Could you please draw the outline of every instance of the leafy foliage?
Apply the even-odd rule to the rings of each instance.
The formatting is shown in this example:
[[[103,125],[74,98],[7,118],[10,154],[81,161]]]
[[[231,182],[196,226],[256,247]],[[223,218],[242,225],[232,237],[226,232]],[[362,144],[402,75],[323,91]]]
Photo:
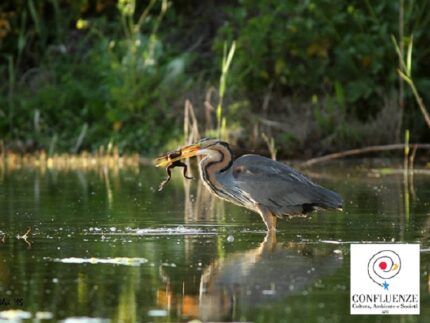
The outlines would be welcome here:
[[[394,92],[398,81],[395,69],[397,59],[390,40],[390,35],[398,33],[398,1],[339,1],[335,2],[327,0],[289,1],[278,0],[264,1],[242,0],[238,6],[228,8],[229,18],[219,32],[216,48],[220,47],[226,38],[237,39],[238,49],[231,74],[236,88],[261,99],[267,90],[269,83],[273,85],[276,93],[281,96],[290,96],[307,100],[314,96],[336,96],[339,106],[347,106],[349,113],[364,121],[372,117],[378,112],[387,93]],[[419,9],[423,4],[418,2],[406,8],[406,29],[416,31],[422,41],[428,37],[422,33],[423,24],[418,22],[422,14]],[[415,64],[426,64],[422,59]]]
[[[116,25],[111,32],[112,25],[102,16],[89,19],[77,18],[76,13],[70,17],[69,23],[76,23],[76,27],[84,29],[75,29],[48,45],[33,45],[40,61],[32,68],[22,74],[17,70],[21,67],[10,53],[12,70],[10,77],[10,90],[20,95],[0,96],[0,109],[10,117],[0,119],[0,130],[7,140],[17,139],[23,142],[47,148],[55,137],[61,151],[73,146],[85,124],[89,129],[84,138],[84,146],[95,149],[101,145],[106,145],[111,142],[119,147],[121,151],[148,151],[163,144],[171,134],[175,119],[171,117],[172,112],[170,106],[186,87],[185,70],[188,60],[187,55],[176,53],[164,44],[157,32],[157,28],[166,7],[154,8],[153,17],[146,11],[144,19],[134,18],[134,1],[120,1],[115,15],[122,23],[122,33]],[[46,16],[44,20],[38,19],[33,27],[46,35],[37,37],[41,43],[54,34],[62,34],[57,29],[49,33],[51,21]],[[34,4],[28,7],[22,4],[23,16],[38,9],[35,15],[41,14],[46,7],[32,8]],[[19,31],[25,35],[30,35],[33,29]],[[29,60],[20,65],[34,63]],[[21,77],[16,82],[11,79]],[[4,87],[3,94],[9,90]]]
[[[401,127],[414,129],[411,140],[424,139],[428,132],[418,110],[411,107],[415,103],[409,88],[405,89],[406,109],[401,114],[398,104],[398,59],[390,37],[399,33],[399,1],[261,0],[244,0],[220,2],[149,0],[145,1],[127,0],[52,0],[48,1],[24,0],[0,2],[0,75],[4,81],[0,83],[0,135],[7,147],[25,150],[42,148],[51,152],[117,146],[120,151],[136,151],[147,153],[182,136],[182,107],[185,97],[202,97],[212,85],[219,86],[213,107],[202,99],[197,103],[196,114],[200,120],[216,118],[218,127],[239,137],[238,142],[263,146],[262,133],[267,134],[268,142],[276,143],[291,150],[321,152],[319,142],[325,143],[325,151],[375,143],[391,142]],[[428,53],[430,14],[428,0],[404,1],[404,37],[398,41],[405,49],[414,38],[414,51],[411,63],[416,88],[425,102],[430,101],[430,63]],[[234,58],[223,49],[235,43]],[[394,134],[388,137],[382,134],[381,125]]]

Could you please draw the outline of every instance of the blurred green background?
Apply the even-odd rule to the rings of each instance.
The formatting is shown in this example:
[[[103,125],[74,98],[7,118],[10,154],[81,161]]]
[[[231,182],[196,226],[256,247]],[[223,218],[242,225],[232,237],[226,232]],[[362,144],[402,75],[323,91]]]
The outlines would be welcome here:
[[[206,1],[190,0],[175,1],[157,0],[144,1],[128,0],[3,0],[0,5],[0,134],[3,150],[30,152],[42,149],[50,153],[92,151],[117,147],[120,153],[138,152],[144,155],[151,155],[184,141],[184,103],[187,98],[192,102],[201,133],[221,135],[213,130],[222,128],[222,136],[240,147],[262,151],[272,148],[285,157],[308,157],[344,149],[369,145],[403,142],[405,129],[410,129],[412,142],[429,141],[430,132],[407,84],[398,80],[399,59],[392,39],[394,35],[404,58],[413,38],[411,69],[414,82],[425,103],[430,102],[430,4],[427,0],[343,1],[315,0],[311,1],[273,0]]]

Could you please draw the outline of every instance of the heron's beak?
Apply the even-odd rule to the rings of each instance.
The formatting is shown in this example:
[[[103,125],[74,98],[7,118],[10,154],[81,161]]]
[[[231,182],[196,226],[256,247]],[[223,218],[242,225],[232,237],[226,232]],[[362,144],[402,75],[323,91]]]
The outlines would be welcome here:
[[[189,158],[193,157],[197,155],[201,149],[201,148],[200,144],[194,144],[192,145],[186,146],[179,149],[173,152],[168,153],[154,160],[154,163],[156,167],[165,167],[176,161],[183,159]]]

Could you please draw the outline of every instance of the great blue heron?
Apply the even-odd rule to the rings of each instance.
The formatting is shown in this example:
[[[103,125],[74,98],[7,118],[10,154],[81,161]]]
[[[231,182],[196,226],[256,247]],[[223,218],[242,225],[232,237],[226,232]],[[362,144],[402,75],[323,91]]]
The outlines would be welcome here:
[[[249,154],[233,160],[232,153],[228,143],[214,139],[204,139],[197,143],[184,147],[174,152],[156,159],[154,164],[158,167],[164,167],[169,165],[184,166],[179,160],[199,155],[205,155],[199,165],[200,175],[206,187],[218,197],[249,209],[260,214],[269,231],[276,231],[276,218],[281,218],[307,214],[315,209],[342,209],[342,199],[339,194],[316,184],[302,174],[287,165],[262,156]]]

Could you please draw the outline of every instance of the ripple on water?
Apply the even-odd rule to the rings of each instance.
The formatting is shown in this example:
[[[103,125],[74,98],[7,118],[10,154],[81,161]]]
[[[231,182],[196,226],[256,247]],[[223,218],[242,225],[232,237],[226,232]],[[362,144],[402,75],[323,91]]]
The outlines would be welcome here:
[[[144,258],[132,258],[126,257],[104,258],[93,258],[95,257],[89,258],[70,257],[66,258],[55,258],[51,261],[72,264],[110,264],[130,266],[139,266],[145,263],[149,261]]]
[[[111,322],[111,320],[103,318],[82,317],[81,317],[69,317],[59,322],[66,323],[106,323]]]
[[[168,312],[166,310],[160,309],[153,309],[148,311],[148,315],[152,317],[164,317],[168,315]]]
[[[11,310],[0,311],[0,320],[4,320],[19,321],[25,319],[31,319],[32,317],[32,313],[26,311],[13,309],[9,309]]]
[[[209,230],[205,230],[200,228],[195,228],[185,227],[182,225],[174,227],[147,228],[133,228],[127,227],[123,229],[116,227],[103,228],[97,227],[91,227],[87,229],[83,229],[84,234],[89,235],[115,236],[122,235],[144,236],[147,235],[156,235],[160,236],[167,235],[217,235],[217,230],[213,228]]]
[[[168,228],[170,227],[156,228],[152,228],[134,229],[130,229],[129,233],[130,232],[134,233],[138,235],[194,235],[199,234],[197,235],[205,234],[203,235],[212,234],[216,234],[213,232],[208,232],[198,228],[189,228],[182,226],[177,226],[179,227]]]
[[[0,311],[0,322],[4,322],[2,321],[5,320],[8,322],[21,322],[21,320],[27,320],[33,318],[33,314],[32,313],[27,311],[14,309],[9,309],[11,310]],[[34,319],[39,320],[50,320],[54,317],[53,313],[46,311],[39,311],[34,314]]]

